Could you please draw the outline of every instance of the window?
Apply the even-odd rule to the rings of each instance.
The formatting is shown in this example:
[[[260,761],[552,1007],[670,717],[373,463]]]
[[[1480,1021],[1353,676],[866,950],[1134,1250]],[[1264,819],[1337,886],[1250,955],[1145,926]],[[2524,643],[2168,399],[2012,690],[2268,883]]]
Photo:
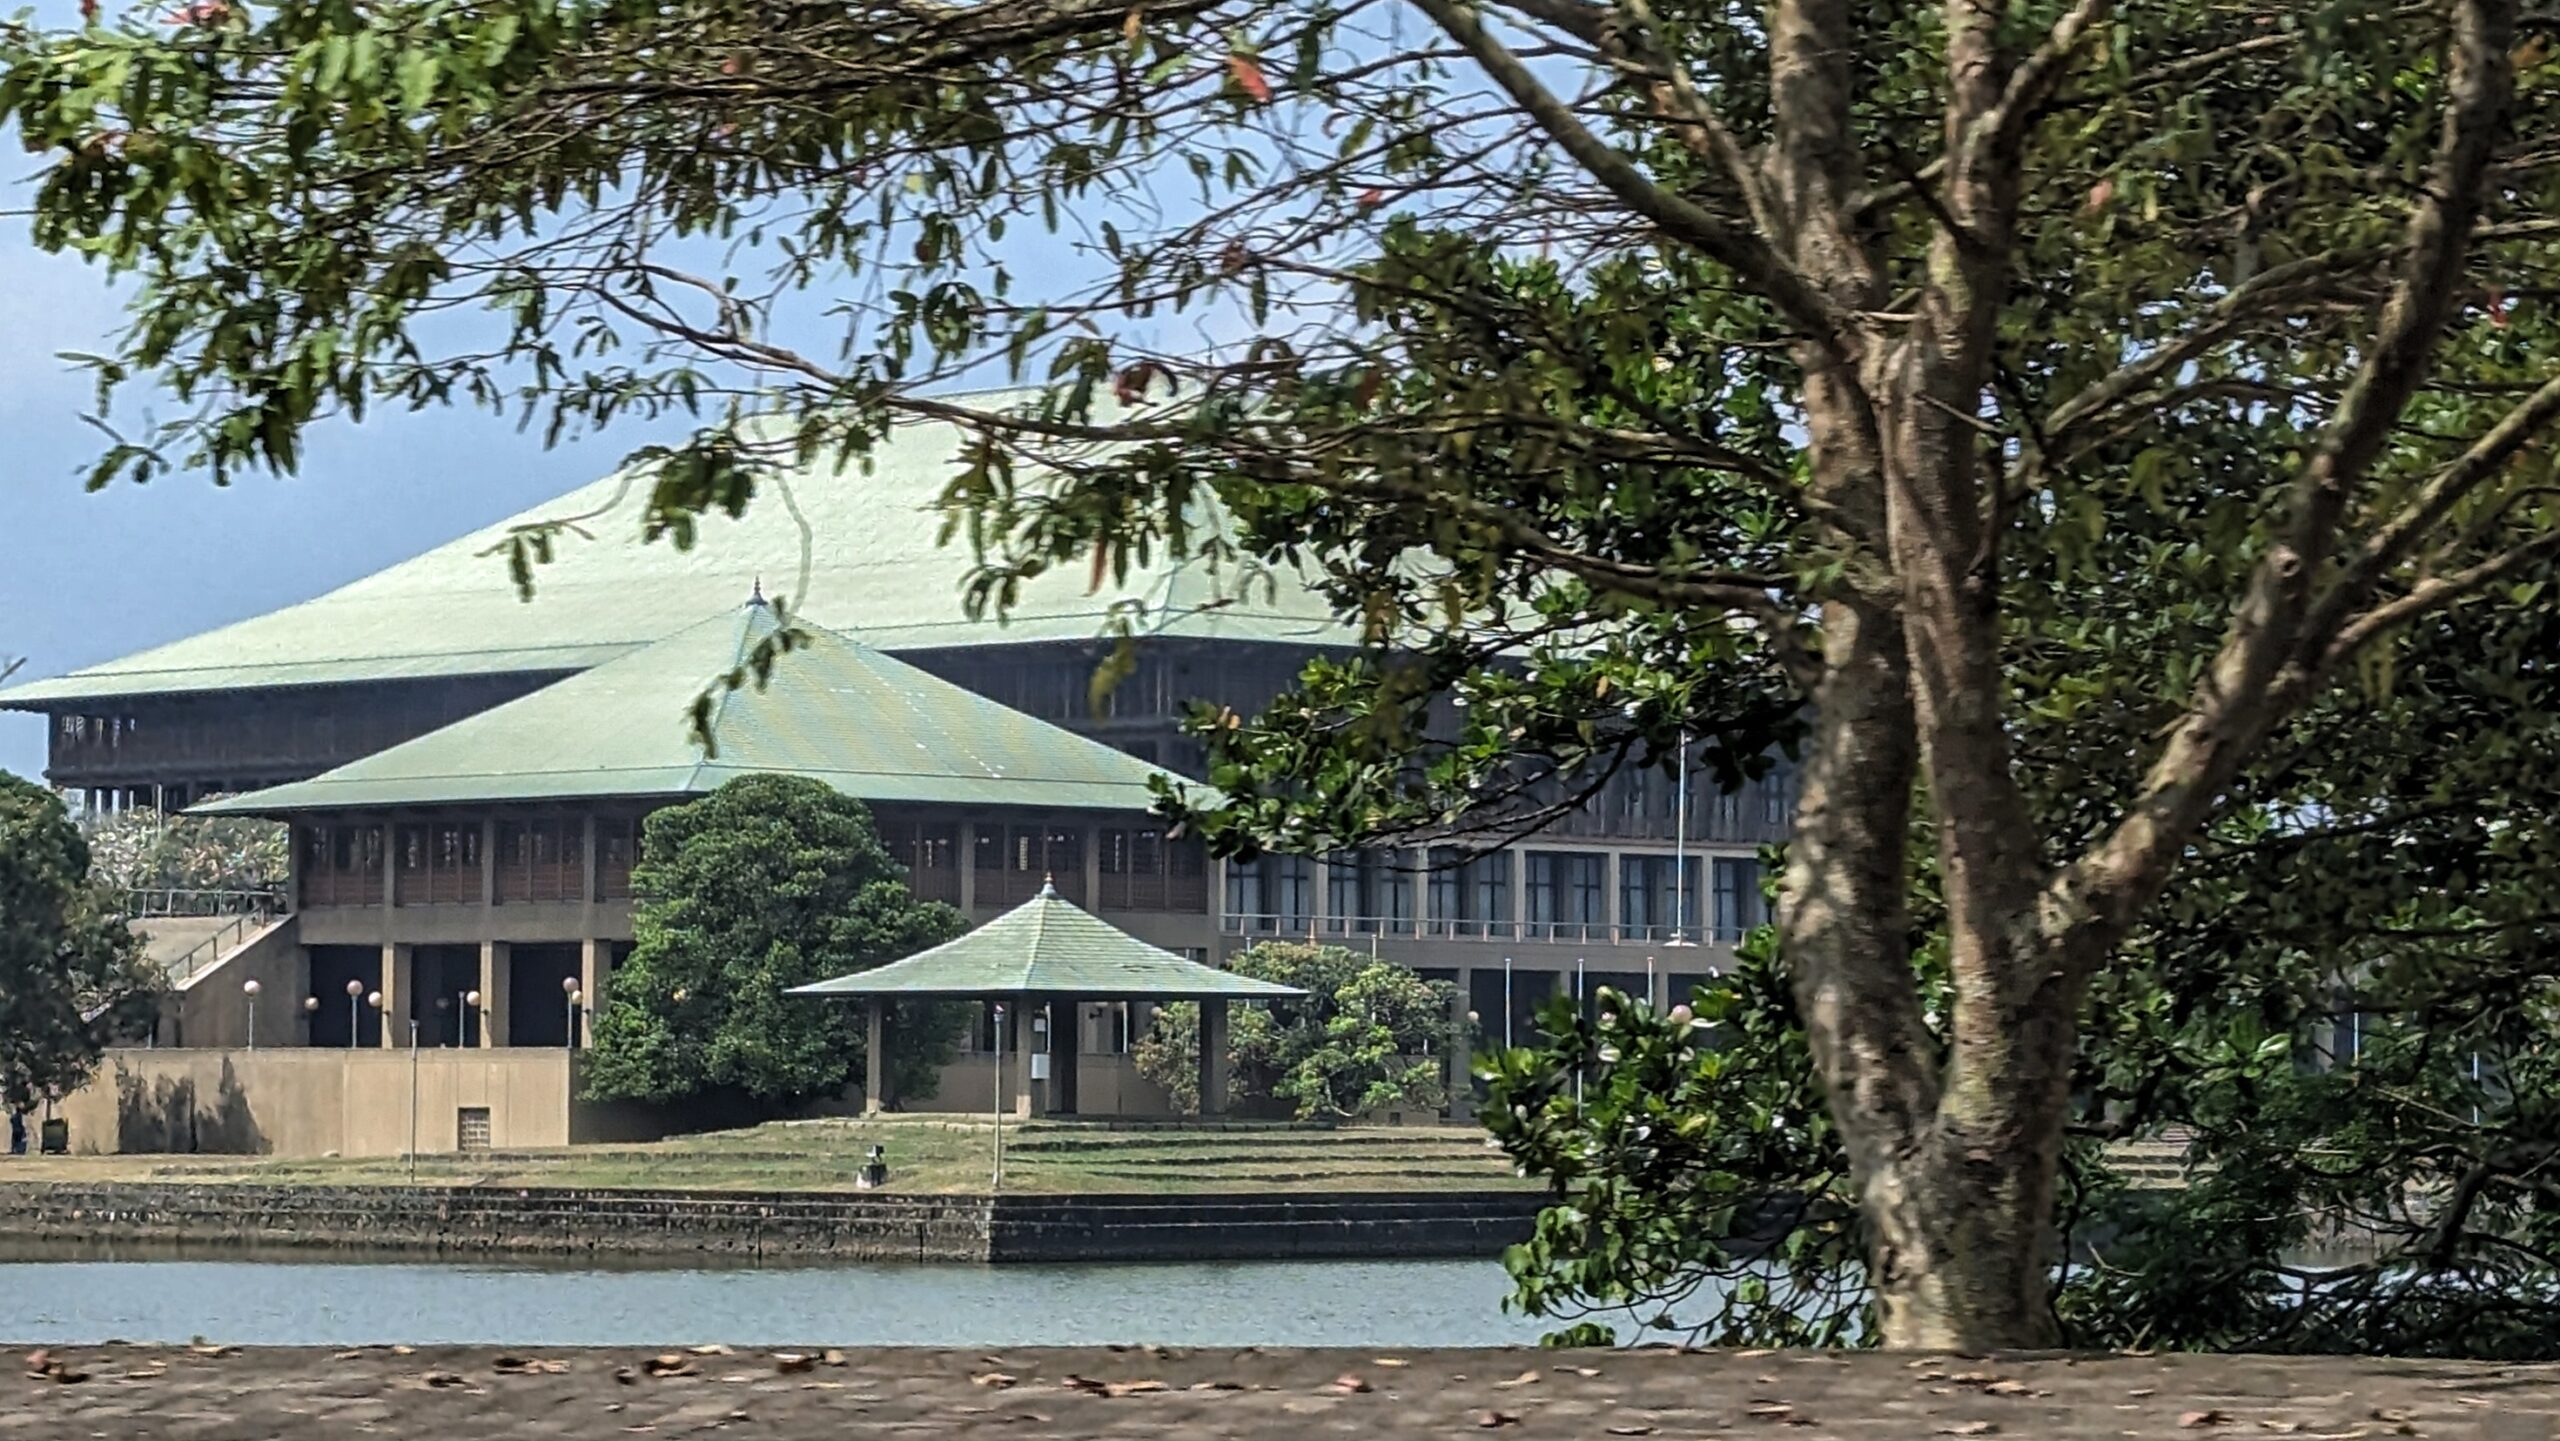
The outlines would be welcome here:
[[[1525,855],[1527,916],[1531,939],[1564,940],[1598,939],[1606,922],[1605,903],[1606,856],[1596,853],[1568,852],[1530,852]]]
[[[1364,850],[1334,853],[1327,861],[1327,931],[1332,934],[1409,935],[1413,933],[1413,876],[1404,868],[1406,852]]]
[[[1729,943],[1738,941],[1769,919],[1759,862],[1749,858],[1719,857],[1713,862],[1715,939]]]
[[[1510,935],[1512,855],[1506,851],[1460,860],[1456,849],[1442,846],[1433,850],[1428,925],[1430,934],[1469,938]]]
[[[1313,863],[1305,856],[1264,856],[1251,861],[1231,862],[1227,869],[1227,929],[1263,933],[1305,932],[1312,929]]]
[[[489,1151],[492,1147],[491,1110],[486,1107],[464,1107],[457,1110],[457,1147],[463,1151]]]
[[[1635,941],[1667,941],[1677,938],[1698,939],[1701,899],[1698,892],[1698,860],[1691,856],[1684,865],[1676,857],[1660,855],[1623,855],[1620,861],[1621,883],[1621,933],[1624,939]]]

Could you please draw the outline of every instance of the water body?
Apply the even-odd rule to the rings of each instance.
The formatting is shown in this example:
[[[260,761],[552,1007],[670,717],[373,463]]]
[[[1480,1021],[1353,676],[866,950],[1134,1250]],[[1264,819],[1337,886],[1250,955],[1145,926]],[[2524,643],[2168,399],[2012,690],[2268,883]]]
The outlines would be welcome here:
[[[772,1268],[602,1268],[480,1263],[237,1258],[107,1259],[38,1254],[0,1261],[0,1344],[179,1343],[201,1336],[231,1343],[276,1345],[471,1344],[531,1346],[694,1344],[1004,1346],[1114,1344],[1424,1347],[1535,1343],[1542,1324],[1502,1311],[1509,1280],[1494,1261],[1305,1262],[1025,1266],[874,1264]]]

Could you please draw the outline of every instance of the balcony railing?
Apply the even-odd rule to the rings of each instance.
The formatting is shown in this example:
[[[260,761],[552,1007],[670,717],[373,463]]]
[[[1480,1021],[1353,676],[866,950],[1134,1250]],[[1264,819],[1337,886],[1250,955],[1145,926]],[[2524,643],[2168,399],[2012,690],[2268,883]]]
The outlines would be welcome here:
[[[126,915],[135,919],[279,914],[285,909],[285,894],[279,890],[245,889],[133,888],[126,893]]]
[[[1336,916],[1228,912],[1221,915],[1222,933],[1245,937],[1298,938],[1357,941],[1368,938],[1496,941],[1604,945],[1674,945],[1733,944],[1742,938],[1739,928],[1532,920],[1524,921],[1439,918]]]

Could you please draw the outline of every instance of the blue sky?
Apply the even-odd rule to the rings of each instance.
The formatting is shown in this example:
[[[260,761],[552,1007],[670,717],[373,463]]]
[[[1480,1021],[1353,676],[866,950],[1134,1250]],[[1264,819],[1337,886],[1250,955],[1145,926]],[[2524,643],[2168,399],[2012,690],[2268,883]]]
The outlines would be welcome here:
[[[19,679],[50,675],[152,646],[312,596],[603,474],[639,435],[635,430],[549,452],[498,417],[460,411],[391,415],[315,433],[301,475],[288,479],[254,478],[222,490],[198,475],[87,494],[81,477],[104,441],[82,418],[92,397],[87,381],[55,357],[62,350],[102,350],[120,315],[117,298],[81,263],[35,251],[18,220],[0,219],[0,470],[0,655],[27,658]],[[0,768],[36,777],[44,761],[42,718],[0,712]],[[507,578],[492,559],[490,584],[503,587]]]

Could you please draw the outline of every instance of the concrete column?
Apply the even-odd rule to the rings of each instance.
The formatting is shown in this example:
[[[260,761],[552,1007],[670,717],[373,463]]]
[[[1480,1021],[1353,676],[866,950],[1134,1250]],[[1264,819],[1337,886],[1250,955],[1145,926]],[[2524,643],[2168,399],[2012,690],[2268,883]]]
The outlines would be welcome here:
[[[1524,854],[1515,846],[1500,852],[1507,874],[1506,894],[1509,901],[1510,937],[1515,940],[1526,938],[1526,875]]]
[[[582,1048],[592,1044],[594,1017],[601,1012],[610,978],[611,944],[608,940],[590,938],[581,943],[580,986],[585,998],[579,1017],[580,1035],[575,1039]]]
[[[478,988],[482,997],[479,1021],[479,1044],[483,1049],[510,1045],[509,1000],[511,985],[511,947],[507,942],[488,941],[481,944]]]
[[[480,904],[485,910],[496,905],[497,853],[497,831],[495,818],[483,818],[480,847],[481,868]]]
[[[1228,1106],[1229,1065],[1227,1056],[1229,1031],[1228,1002],[1225,998],[1210,998],[1199,1001],[1199,1079],[1200,1113],[1203,1119],[1223,1116]]]
[[[958,869],[958,896],[957,907],[965,918],[973,918],[976,901],[975,892],[976,823],[964,820],[958,826],[956,865]]]
[[[388,942],[383,947],[379,1043],[382,1048],[393,1049],[408,1045],[408,1030],[413,1003],[413,946]]]
[[[1053,1114],[1074,1115],[1077,1111],[1077,1072],[1080,1049],[1081,1003],[1071,999],[1053,999],[1048,1004],[1050,1048],[1049,1112]]]
[[[1035,1043],[1033,1019],[1039,1007],[1027,997],[1017,997],[1009,1003],[1013,1033],[1010,1045],[1015,1073],[1012,1112],[1016,1119],[1029,1120],[1035,1113],[1035,1083],[1032,1078],[1031,1059]]]
[[[1088,910],[1099,910],[1102,904],[1101,861],[1102,828],[1096,824],[1083,827],[1083,864],[1082,868],[1083,904]]]
[[[1462,1121],[1472,1116],[1471,1068],[1473,1039],[1468,1021],[1473,995],[1473,967],[1461,966],[1457,969],[1450,1021],[1454,1040],[1447,1059],[1446,1083],[1450,1099],[1448,1113],[1449,1119]]]
[[[865,1000],[865,1036],[866,1042],[864,1115],[875,1115],[887,1110],[889,1098],[888,1085],[886,1003],[876,995]]]
[[[1606,932],[1604,939],[1613,943],[1625,940],[1621,927],[1624,921],[1621,908],[1621,854],[1613,850],[1605,853],[1603,902]]]
[[[387,911],[400,903],[401,898],[398,893],[398,853],[399,827],[387,816],[375,823],[381,836],[383,872],[381,904],[386,913],[386,925],[388,925]]]

